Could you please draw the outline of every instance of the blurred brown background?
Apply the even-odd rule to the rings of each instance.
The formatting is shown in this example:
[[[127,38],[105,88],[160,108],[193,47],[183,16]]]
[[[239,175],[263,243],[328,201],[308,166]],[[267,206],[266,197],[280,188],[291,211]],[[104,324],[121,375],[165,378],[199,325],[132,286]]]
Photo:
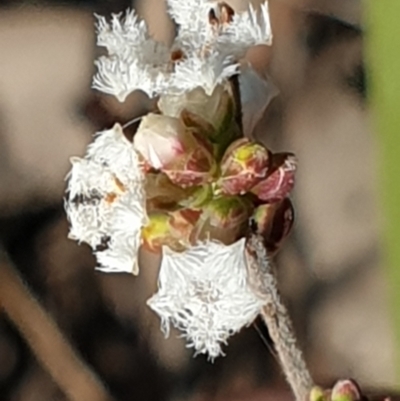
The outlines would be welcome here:
[[[2,1],[0,11],[0,230],[1,238],[17,269],[33,292],[57,322],[68,339],[103,381],[116,400],[164,401],[245,400],[282,400],[291,398],[268,342],[268,333],[260,321],[232,338],[226,350],[227,356],[210,365],[202,355],[194,359],[176,332],[166,341],[159,330],[159,320],[144,303],[155,290],[156,274],[150,258],[144,259],[140,277],[96,273],[90,250],[67,239],[68,228],[63,209],[64,178],[69,169],[69,157],[82,154],[94,131],[109,127],[116,121],[125,122],[147,109],[149,102],[140,94],[133,94],[124,105],[89,88],[96,54],[93,12],[107,15],[133,6],[145,17],[152,33],[161,41],[172,41],[173,25],[166,17],[164,0],[138,0],[46,1]],[[259,47],[247,55],[259,71],[267,72],[279,91],[257,129],[256,137],[273,149],[293,151],[299,157],[299,169],[294,197],[297,219],[294,230],[277,259],[282,288],[313,375],[319,383],[328,384],[340,377],[354,377],[371,389],[392,389],[395,383],[392,333],[379,248],[380,216],[376,199],[377,177],[374,133],[370,130],[363,47],[362,9],[360,0],[269,0],[274,40],[272,48]],[[46,401],[67,399],[31,352],[24,339],[0,309],[0,401]],[[246,8],[247,0],[229,1],[237,9]]]

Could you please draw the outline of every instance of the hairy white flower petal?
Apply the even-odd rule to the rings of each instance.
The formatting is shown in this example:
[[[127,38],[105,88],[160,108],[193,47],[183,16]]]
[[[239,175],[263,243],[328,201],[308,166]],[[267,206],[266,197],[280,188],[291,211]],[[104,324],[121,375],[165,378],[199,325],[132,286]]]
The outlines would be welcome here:
[[[88,148],[85,158],[71,158],[72,168],[68,176],[68,198],[64,204],[71,224],[69,238],[88,243],[93,249],[99,264],[98,270],[137,273],[137,255],[140,244],[140,238],[141,228],[146,222],[147,217],[145,209],[144,179],[139,163],[138,157],[131,144],[124,136],[120,125],[116,124],[112,129],[97,134],[94,141]]]
[[[165,82],[168,78],[169,51],[165,45],[155,41],[149,37],[145,21],[140,21],[134,11],[126,13],[124,18],[120,14],[112,16],[111,24],[102,17],[98,17],[98,45],[106,47],[108,51],[108,56],[102,56],[95,63],[98,68],[98,72],[93,79],[93,87],[103,92],[116,96],[119,101],[123,102],[129,94],[136,90],[142,90],[151,97],[160,92],[166,86]]]
[[[103,167],[88,160],[77,158],[72,158],[71,161],[73,166],[69,174],[68,190],[69,194],[68,200],[65,205],[68,217],[71,223],[69,238],[88,243],[93,248],[101,244],[102,239],[106,236],[108,211],[101,199],[104,193],[113,191],[115,184],[111,173],[104,171]]]
[[[97,45],[106,47],[110,55],[119,54],[124,47],[128,52],[130,47],[141,47],[149,38],[145,21],[140,21],[134,10],[130,11],[128,10],[122,19],[121,14],[113,14],[111,18],[111,23],[108,23],[104,17],[96,16],[98,20],[97,25]]]
[[[206,24],[208,24],[208,11],[215,5],[215,1],[212,2],[207,0],[167,0],[169,13],[175,22],[179,27],[180,31],[198,32],[206,29]]]
[[[207,95],[211,95],[217,85],[221,83],[224,80],[238,73],[239,69],[239,65],[228,58],[224,54],[212,53],[206,58],[197,57],[195,54],[176,64],[174,73],[171,78],[171,86],[175,88],[175,92],[179,94],[196,88],[197,87],[203,87]]]
[[[140,230],[144,222],[144,215],[142,205],[138,202],[136,194],[127,192],[127,194],[121,196],[121,197],[114,207],[108,223],[109,240],[106,249],[95,253],[100,266],[96,270],[107,272],[124,272],[138,274],[138,266],[137,262],[138,252],[141,242],[141,234]]]
[[[113,95],[121,102],[125,101],[128,95],[137,90],[145,92],[149,97],[153,97],[157,94],[161,92],[165,85],[166,76],[163,67],[151,66],[137,59],[131,58],[123,58],[115,55],[108,57],[100,57],[95,63],[98,68],[98,72],[93,79],[93,88],[97,89],[105,93]]]
[[[116,176],[124,185],[133,182],[141,182],[143,178],[142,170],[138,168],[139,165],[137,153],[133,149],[132,143],[127,140],[123,133],[122,127],[118,124],[115,124],[113,128],[96,134],[94,137],[95,140],[88,146],[86,158],[94,161],[101,165],[109,167]]]
[[[176,253],[165,247],[163,251],[163,258],[159,276],[159,292],[147,301],[149,305],[161,318],[161,323],[164,334],[169,335],[170,324],[180,329],[188,342],[188,346],[194,348],[197,354],[207,354],[212,359],[222,354],[221,345],[225,343],[229,337],[254,320],[264,302],[253,293],[247,283],[247,271],[245,255],[245,238],[229,246],[219,243],[210,241],[197,245],[182,253]]]
[[[215,26],[209,23],[209,11],[216,7],[218,2],[203,0],[168,0],[169,12],[178,26],[178,35],[171,49],[183,51],[183,59],[173,63],[170,55],[172,50],[150,38],[145,22],[139,20],[134,11],[130,11],[124,14],[113,15],[110,23],[100,16],[98,20],[98,44],[107,48],[108,55],[100,57],[96,62],[98,71],[93,80],[93,87],[103,92],[116,96],[122,103],[129,94],[136,90],[141,90],[151,97],[162,94],[180,94],[201,86],[210,94],[216,85],[238,72],[238,61],[246,52],[249,47],[259,44],[270,44],[272,38],[267,3],[263,4],[258,14],[250,4],[249,10],[241,14],[235,14],[231,22]]]
[[[245,53],[250,47],[263,44],[266,45],[270,45],[272,41],[272,35],[268,10],[268,3],[266,2],[260,6],[262,7],[259,14],[250,3],[248,11],[240,14],[235,14],[231,23],[226,25],[217,39],[219,45],[218,48],[220,52],[239,58],[243,57]]]
[[[239,82],[240,88],[243,132],[246,137],[251,137],[257,124],[263,115],[268,105],[274,97],[278,94],[278,90],[271,81],[261,77],[251,66],[249,63],[241,65],[241,72],[239,76]]]

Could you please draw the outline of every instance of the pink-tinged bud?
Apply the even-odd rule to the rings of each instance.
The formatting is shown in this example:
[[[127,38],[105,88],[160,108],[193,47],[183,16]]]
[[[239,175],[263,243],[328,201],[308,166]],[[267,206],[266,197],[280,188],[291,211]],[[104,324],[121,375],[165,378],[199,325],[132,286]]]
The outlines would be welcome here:
[[[272,203],[277,202],[287,197],[294,186],[295,173],[297,166],[297,161],[294,155],[290,153],[280,153],[272,155],[271,165],[267,177],[254,186],[251,190],[258,198],[264,202]]]
[[[197,230],[196,239],[199,240],[211,239],[218,240],[228,245],[234,242],[241,237],[245,235],[245,231],[248,225],[248,221],[253,211],[253,205],[249,200],[243,197],[235,196],[222,196],[212,200],[202,207],[203,212],[196,228]]]
[[[352,380],[341,380],[336,383],[332,389],[331,398],[332,401],[358,401],[362,400],[362,395],[359,387],[357,383]]]
[[[253,229],[263,236],[266,248],[271,255],[279,249],[283,242],[289,234],[293,225],[294,219],[294,208],[289,198],[285,198],[284,200],[271,204],[265,204],[256,208],[252,216]]]
[[[133,146],[142,156],[147,164],[156,169],[160,169],[169,164],[186,151],[187,143],[187,136],[186,129],[182,122],[176,118],[150,113],[142,119],[141,123],[133,139]]]
[[[221,162],[221,176],[217,185],[222,194],[233,195],[244,194],[257,184],[262,179],[266,177],[270,158],[269,151],[261,145],[253,142],[246,138],[242,138],[232,143],[226,151]]]
[[[197,186],[209,183],[216,168],[216,165],[212,155],[207,148],[198,141],[197,140],[195,146],[187,153],[177,158],[162,170],[173,183],[183,188]]]
[[[310,393],[309,400],[310,401],[329,401],[329,398],[324,391],[324,390],[317,386],[313,387]]]
[[[213,143],[214,147],[214,155],[219,162],[225,150],[234,140],[243,136],[235,117],[237,114],[236,109],[234,92],[231,83],[228,82],[222,85],[217,85],[211,95],[208,95],[203,88],[199,87],[193,90],[180,95],[162,95],[158,103],[160,110],[166,115],[180,118],[186,127],[195,130],[199,135]]]
[[[191,239],[194,227],[202,212],[188,209],[182,209],[171,212],[154,212],[149,214],[148,219],[148,223],[142,230],[142,245],[148,250],[152,252],[160,252],[163,246],[167,246],[176,251],[183,251],[192,244]]]

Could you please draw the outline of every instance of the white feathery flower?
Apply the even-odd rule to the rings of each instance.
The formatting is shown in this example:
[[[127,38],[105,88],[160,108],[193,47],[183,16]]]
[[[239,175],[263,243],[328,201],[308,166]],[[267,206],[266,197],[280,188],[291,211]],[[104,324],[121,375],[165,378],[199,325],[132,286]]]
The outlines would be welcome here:
[[[207,354],[212,359],[223,354],[221,347],[229,337],[254,320],[265,302],[253,294],[247,282],[247,268],[245,256],[245,238],[229,246],[220,243],[209,241],[193,247],[182,253],[177,253],[164,246],[163,257],[159,275],[159,291],[148,302],[149,306],[160,316],[164,333],[168,336],[171,324],[183,332],[183,336],[187,339],[189,347],[193,347],[197,354]]]
[[[84,158],[71,158],[72,168],[68,176],[68,198],[64,204],[71,224],[69,238],[88,243],[93,249],[99,264],[98,269],[108,271],[138,272],[137,261],[137,255],[140,244],[140,235],[142,226],[146,223],[147,217],[145,207],[144,179],[137,155],[130,142],[125,138],[120,125],[116,123],[113,128],[97,134],[94,142],[90,145]]]
[[[257,13],[251,5],[246,13],[236,14],[226,3],[206,0],[167,0],[169,13],[178,26],[178,33],[171,49],[151,38],[145,23],[132,11],[112,16],[110,22],[100,16],[97,23],[98,45],[106,48],[107,54],[96,61],[98,71],[93,80],[94,88],[115,96],[121,103],[134,91],[141,90],[151,97],[158,96],[162,99],[184,99],[188,94],[188,102],[201,103],[201,99],[212,100],[210,118],[219,119],[221,113],[231,113],[231,100],[227,101],[228,92],[213,91],[218,86],[221,91],[230,77],[240,73],[240,60],[250,46],[270,43],[272,38],[266,2]],[[198,139],[195,134],[186,136],[186,127],[182,126],[182,136],[177,126],[171,123],[171,133],[165,134],[166,115],[149,115],[142,120],[142,128],[133,144],[126,139],[119,123],[109,130],[98,133],[83,158],[71,158],[72,168],[68,178],[68,193],[65,206],[71,225],[69,237],[90,245],[97,259],[98,269],[107,272],[138,272],[137,256],[142,242],[169,244],[195,228],[198,210],[183,209],[181,215],[162,214],[162,218],[170,218],[166,223],[152,220],[147,217],[144,169],[137,152],[153,167],[161,170],[151,174],[163,174],[163,158],[172,156],[159,144],[157,127],[164,133],[168,143],[181,136],[193,144]],[[223,354],[222,347],[230,336],[252,322],[266,302],[254,293],[249,285],[245,249],[245,238],[229,246],[211,239],[198,243],[179,253],[164,245],[159,278],[159,290],[147,303],[161,318],[163,332],[168,335],[171,325],[177,327],[197,354],[207,354],[211,359]],[[269,98],[261,93],[266,88],[251,71],[247,71],[240,83],[243,102],[243,126],[252,128],[260,116],[253,108],[255,103],[264,107]],[[185,165],[204,161],[190,147]],[[182,102],[168,107],[173,114],[186,102]],[[144,124],[149,121],[150,137],[145,136]],[[159,154],[154,153],[157,146],[161,146]]]
[[[150,97],[163,94],[179,94],[201,86],[210,94],[218,83],[238,73],[238,59],[244,55],[249,47],[258,44],[270,44],[272,38],[266,2],[258,14],[251,5],[247,12],[233,16],[232,21],[220,23],[217,27],[211,24],[209,18],[210,11],[218,7],[218,3],[204,0],[168,0],[169,13],[178,25],[178,35],[171,49],[167,49],[165,45],[154,41],[148,34],[146,24],[138,19],[134,11],[127,12],[125,16],[114,14],[110,23],[100,16],[98,23],[98,45],[106,47],[109,55],[100,57],[96,62],[98,69],[93,81],[94,88],[117,97],[122,103],[132,91],[142,90]],[[182,51],[182,59],[174,61],[171,53],[177,50]]]

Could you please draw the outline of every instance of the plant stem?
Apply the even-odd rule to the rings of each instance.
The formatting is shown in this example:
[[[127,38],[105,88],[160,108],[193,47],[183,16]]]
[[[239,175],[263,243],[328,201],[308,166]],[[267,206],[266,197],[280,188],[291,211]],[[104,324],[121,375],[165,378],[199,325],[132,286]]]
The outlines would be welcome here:
[[[63,336],[54,321],[29,291],[10,262],[0,246],[0,306],[5,312],[24,338],[33,352],[60,388],[71,401],[113,401],[111,397],[95,374],[82,360]]]
[[[297,401],[307,401],[313,384],[313,381],[307,367],[301,351],[298,346],[291,321],[286,308],[282,302],[280,296],[278,289],[277,280],[270,262],[261,236],[253,233],[249,238],[247,244],[247,251],[249,275],[249,283],[256,294],[261,298],[265,300],[265,305],[261,311],[261,316],[268,328],[270,336],[273,341],[283,371]]]

